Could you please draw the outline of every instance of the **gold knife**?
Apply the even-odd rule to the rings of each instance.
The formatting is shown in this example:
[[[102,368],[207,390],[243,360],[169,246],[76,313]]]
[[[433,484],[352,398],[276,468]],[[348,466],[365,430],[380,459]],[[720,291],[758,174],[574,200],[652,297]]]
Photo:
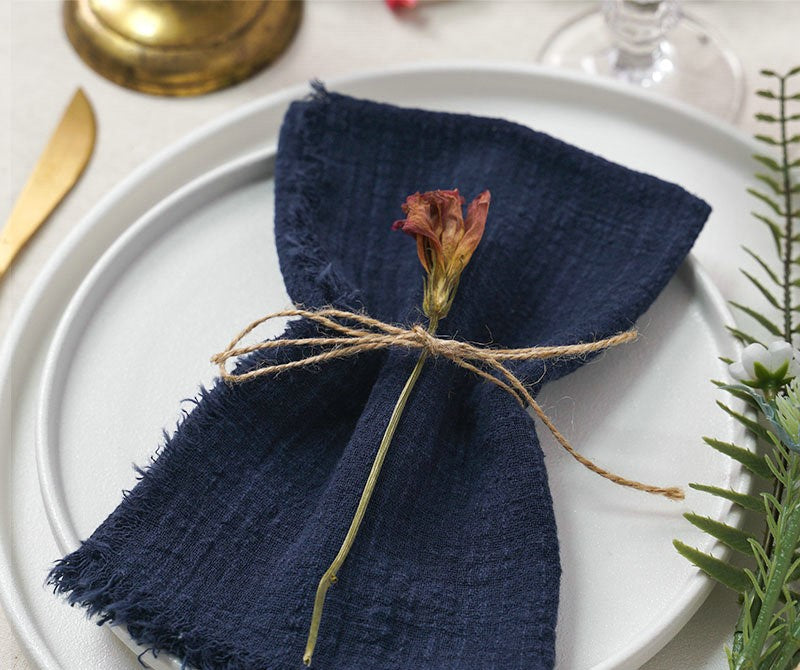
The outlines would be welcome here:
[[[4,274],[20,250],[31,236],[50,215],[75,184],[85,168],[93,151],[96,133],[95,117],[91,106],[82,89],[78,89],[67,108],[15,204],[10,216],[0,234],[0,278]]]

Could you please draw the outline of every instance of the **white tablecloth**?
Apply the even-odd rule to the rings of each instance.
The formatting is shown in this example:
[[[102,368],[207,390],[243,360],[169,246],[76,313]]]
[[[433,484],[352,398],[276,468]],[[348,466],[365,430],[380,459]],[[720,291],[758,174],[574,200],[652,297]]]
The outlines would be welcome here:
[[[53,250],[102,195],[155,152],[217,116],[255,98],[316,77],[325,78],[351,71],[401,63],[469,59],[533,62],[544,40],[567,19],[593,5],[589,2],[548,1],[530,2],[472,2],[464,0],[426,4],[403,18],[394,15],[379,1],[309,1],[300,30],[292,46],[272,67],[239,86],[199,98],[177,99],[148,97],[116,86],[97,76],[74,54],[61,27],[61,4],[52,0],[8,0],[0,3],[2,66],[0,70],[0,119],[5,161],[0,162],[0,213],[9,212],[15,195],[20,191],[62,109],[78,85],[85,88],[98,115],[98,141],[91,164],[79,184],[19,258],[0,286],[0,334],[6,331],[15,310]],[[684,2],[685,9],[715,28],[741,57],[748,80],[746,106],[739,125],[750,132],[757,128],[752,118],[759,105],[751,92],[759,83],[758,70],[767,66],[782,72],[799,63],[800,3],[796,0]],[[718,587],[683,631],[646,666],[647,670],[726,669],[723,650],[737,613],[734,596]],[[0,669],[20,670],[32,667],[25,660],[7,622],[0,613]]]

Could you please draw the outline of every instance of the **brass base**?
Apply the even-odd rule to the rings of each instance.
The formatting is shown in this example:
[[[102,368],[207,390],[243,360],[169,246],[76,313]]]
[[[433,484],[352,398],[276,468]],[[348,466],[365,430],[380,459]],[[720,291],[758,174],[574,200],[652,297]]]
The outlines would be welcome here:
[[[184,96],[197,95],[233,85],[260,70],[284,51],[294,36],[302,15],[302,0],[64,0],[63,17],[67,36],[79,55],[92,69],[113,82],[132,89],[157,95]]]

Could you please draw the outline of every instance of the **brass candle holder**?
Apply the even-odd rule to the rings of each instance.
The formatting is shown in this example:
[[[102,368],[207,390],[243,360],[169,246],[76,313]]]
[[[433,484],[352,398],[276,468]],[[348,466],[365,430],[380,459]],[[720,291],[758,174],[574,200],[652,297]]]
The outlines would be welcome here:
[[[64,24],[68,38],[82,59],[99,74],[120,85],[151,94],[174,96],[198,95],[232,85],[254,74],[280,55],[291,42],[302,17],[302,0],[65,0],[63,7]]]

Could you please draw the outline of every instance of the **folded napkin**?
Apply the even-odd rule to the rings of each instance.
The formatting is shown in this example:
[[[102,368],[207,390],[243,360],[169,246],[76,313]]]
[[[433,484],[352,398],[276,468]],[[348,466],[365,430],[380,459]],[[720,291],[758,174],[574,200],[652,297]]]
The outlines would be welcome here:
[[[451,314],[440,324],[439,335],[507,347],[574,343],[602,338],[629,328],[661,291],[687,253],[710,211],[708,206],[679,187],[616,165],[545,135],[503,120],[405,109],[318,91],[312,98],[292,104],[284,119],[277,158],[275,228],[281,267],[290,298],[310,308],[331,304],[399,324],[421,322],[422,271],[412,241],[389,229],[408,193],[456,186],[469,199],[486,188],[493,194],[485,235],[463,276]],[[392,348],[231,386],[221,383],[200,393],[197,404],[117,508],[78,550],[59,561],[50,576],[54,587],[103,621],[125,624],[138,643],[176,655],[192,668],[237,670],[300,668],[316,587],[344,538],[390,413],[417,355]],[[327,599],[313,666],[326,669],[493,668],[552,668],[560,571],[557,536],[546,470],[531,418],[509,394],[441,359],[427,363],[403,416],[354,547]],[[535,390],[581,365],[580,359],[508,364]],[[239,369],[310,353],[273,351],[253,354]],[[310,322],[294,321],[286,332],[294,337],[317,332]]]

